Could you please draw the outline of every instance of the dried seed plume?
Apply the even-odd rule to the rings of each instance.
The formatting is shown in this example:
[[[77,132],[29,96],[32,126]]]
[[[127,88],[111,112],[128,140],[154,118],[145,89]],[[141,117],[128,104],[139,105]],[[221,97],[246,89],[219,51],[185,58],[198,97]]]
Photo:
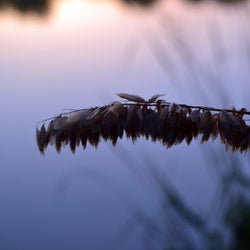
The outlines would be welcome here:
[[[183,104],[170,103],[160,99],[163,95],[159,94],[153,96],[147,100],[137,95],[123,93],[119,93],[118,96],[126,100],[126,102],[117,101],[105,106],[86,109],[74,110],[43,121],[36,129],[36,139],[39,150],[43,154],[49,144],[54,146],[59,153],[62,147],[68,145],[74,154],[76,147],[82,145],[84,150],[88,144],[92,146],[97,147],[101,139],[111,141],[115,147],[118,139],[122,138],[124,134],[134,142],[141,136],[151,140],[155,142],[158,141],[168,148],[178,144],[185,140],[188,146],[192,140],[200,135],[202,144],[210,139],[214,140],[219,136],[223,144],[225,144],[226,150],[230,148],[234,151],[247,152],[250,148],[250,127],[242,117],[250,114],[245,108],[238,110],[234,108],[230,109],[221,109],[199,106],[194,106]]]

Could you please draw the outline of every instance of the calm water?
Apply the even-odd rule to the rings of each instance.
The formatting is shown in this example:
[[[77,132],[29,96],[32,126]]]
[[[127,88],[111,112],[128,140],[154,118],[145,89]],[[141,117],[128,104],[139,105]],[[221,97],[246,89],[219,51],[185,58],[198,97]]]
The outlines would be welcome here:
[[[32,14],[22,15],[10,9],[0,12],[0,102],[2,108],[0,138],[0,198],[1,202],[0,217],[0,249],[7,249],[107,249],[116,244],[113,249],[144,249],[142,240],[143,226],[122,234],[118,233],[137,210],[146,213],[158,220],[162,196],[157,192],[150,170],[152,166],[162,174],[164,180],[170,180],[190,206],[201,214],[208,216],[216,189],[217,168],[222,169],[233,159],[238,159],[242,166],[249,167],[249,154],[242,155],[225,151],[224,146],[217,141],[201,145],[194,141],[188,148],[185,143],[169,149],[142,139],[134,145],[125,139],[119,142],[117,147],[113,148],[110,143],[101,143],[97,150],[90,147],[84,151],[80,148],[73,156],[68,148],[63,149],[59,156],[53,148],[48,148],[45,157],[40,155],[35,142],[35,129],[37,121],[53,116],[68,108],[86,108],[92,106],[103,105],[119,99],[115,94],[119,92],[137,93],[146,98],[158,93],[166,93],[166,100],[182,103],[224,107],[250,107],[248,95],[250,89],[249,80],[250,32],[248,28],[249,20],[246,7],[222,7],[211,3],[193,7],[174,1],[162,2],[152,10],[132,9],[107,1],[93,3],[89,1],[68,0],[52,2],[50,12],[43,17]],[[212,158],[212,152],[221,157],[216,161]]]

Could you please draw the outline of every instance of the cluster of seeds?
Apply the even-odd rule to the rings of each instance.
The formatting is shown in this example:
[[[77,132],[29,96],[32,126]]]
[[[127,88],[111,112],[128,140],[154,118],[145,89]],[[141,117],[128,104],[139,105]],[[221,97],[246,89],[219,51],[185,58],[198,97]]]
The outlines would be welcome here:
[[[101,139],[113,141],[112,142],[115,147],[118,138],[122,138],[124,134],[134,142],[138,138],[142,136],[155,142],[160,141],[164,146],[169,147],[176,145],[185,140],[188,146],[192,140],[200,135],[202,143],[208,141],[210,137],[213,141],[219,135],[222,143],[226,145],[226,149],[230,148],[234,151],[247,152],[250,148],[250,128],[243,119],[243,115],[250,114],[245,109],[237,110],[233,109],[227,110],[223,110],[205,107],[184,105],[184,104],[169,103],[164,100],[159,100],[160,95],[156,95],[146,101],[138,95],[118,94],[120,97],[125,98],[128,102],[115,102],[109,105],[99,107],[95,107],[68,112],[44,121],[41,126],[36,128],[36,134],[37,144],[42,155],[49,144],[55,146],[58,153],[63,146],[69,145],[73,153],[74,153],[77,146],[81,145],[85,149],[88,143],[93,146],[97,147]]]

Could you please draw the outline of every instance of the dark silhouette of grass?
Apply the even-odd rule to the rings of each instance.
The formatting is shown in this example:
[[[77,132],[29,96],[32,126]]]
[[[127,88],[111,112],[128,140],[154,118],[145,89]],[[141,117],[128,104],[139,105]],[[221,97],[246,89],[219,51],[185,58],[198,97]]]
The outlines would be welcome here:
[[[97,147],[102,137],[105,141],[110,140],[115,147],[117,140],[122,138],[124,134],[134,142],[141,136],[150,139],[154,142],[159,141],[168,148],[178,144],[185,140],[188,146],[194,138],[201,134],[201,143],[206,142],[211,138],[214,140],[219,134],[222,143],[226,145],[226,149],[230,148],[234,151],[247,152],[250,148],[250,128],[242,117],[250,114],[247,110],[243,108],[239,110],[233,109],[223,109],[199,106],[194,106],[183,104],[169,103],[163,100],[158,99],[162,95],[155,95],[146,102],[141,96],[126,94],[117,94],[131,103],[127,103],[115,102],[109,105],[65,113],[51,119],[44,121],[50,121],[46,128],[45,122],[43,122],[41,128],[36,129],[37,144],[42,155],[48,144],[55,145],[57,152],[60,152],[62,146],[69,145],[74,154],[76,147],[82,144],[84,150],[88,142],[92,146]]]

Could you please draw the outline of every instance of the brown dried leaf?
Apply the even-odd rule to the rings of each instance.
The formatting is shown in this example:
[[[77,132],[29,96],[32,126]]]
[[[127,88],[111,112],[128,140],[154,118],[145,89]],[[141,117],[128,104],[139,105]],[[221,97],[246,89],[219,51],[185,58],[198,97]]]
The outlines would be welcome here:
[[[221,137],[222,142],[226,143],[232,147],[233,151],[237,151],[241,147],[241,143],[244,138],[246,135],[246,128],[243,127],[242,122],[243,122],[241,117],[235,115],[235,114],[224,111],[221,111],[219,117],[219,130]]]
[[[112,112],[119,120],[119,117],[125,113],[126,113],[126,108],[122,105],[123,104],[119,102],[115,102],[109,107],[109,111]]]
[[[192,110],[189,116],[192,122],[194,123],[198,123],[200,119],[200,110]]]
[[[168,117],[169,113],[169,108],[170,107],[166,106],[160,111],[160,120],[163,121]]]
[[[67,119],[67,117],[64,117],[60,116],[56,118],[55,117],[53,124],[53,128],[54,130],[58,130],[67,128],[68,125],[66,121]]]
[[[153,118],[151,117],[155,115],[155,112],[150,108],[151,109],[147,109],[144,114],[144,134],[146,138],[147,139],[148,139],[151,133],[152,129],[152,120]]]
[[[87,116],[84,121],[84,125],[87,126],[92,126],[97,120],[101,118],[101,116],[100,116],[104,108],[102,107],[98,108],[96,108],[91,110]],[[106,106],[105,109],[107,108]]]
[[[51,120],[46,130],[45,137],[45,149],[50,141],[50,139],[53,135],[53,130],[54,132],[53,125],[53,120]]]
[[[146,102],[145,99],[137,95],[133,95],[125,93],[117,93],[118,96],[129,101],[140,103],[144,103]]]
[[[70,114],[67,118],[66,121],[67,124],[72,125],[72,124],[80,121],[86,112],[86,110],[81,110],[77,111],[74,111],[71,113]]]
[[[219,114],[215,113],[217,114],[213,114],[212,117],[211,125],[212,127],[211,134],[212,140],[215,140],[217,137],[219,133],[218,124]]]
[[[186,108],[182,108],[181,111],[178,116],[177,125],[177,134],[176,143],[181,143],[185,138],[189,131],[187,130],[189,129],[187,125],[188,121],[187,120],[187,114],[188,110]],[[189,121],[190,123],[190,120]]]
[[[155,95],[154,95],[146,102],[151,103],[156,102],[156,100],[160,97],[164,96],[166,94],[157,94]]]
[[[112,124],[113,122],[114,114],[112,112],[108,111],[104,114],[104,115],[100,124],[100,129],[101,135],[105,141],[106,140],[109,138],[111,131]]]
[[[63,139],[62,141],[63,135],[63,131],[60,131],[60,130],[56,133],[55,138],[55,147],[57,152],[60,153],[62,144]]]
[[[135,105],[131,105],[128,109],[127,115],[127,119],[125,123],[124,122],[124,127],[127,137],[131,137],[133,142],[135,142],[139,133],[139,118],[137,112],[137,106]]]
[[[200,119],[198,123],[199,132],[203,135],[202,136],[201,143],[207,142],[209,138],[213,128],[211,125],[212,125],[212,115],[210,111],[205,111],[200,114]]]
[[[46,131],[44,123],[39,131],[38,127],[37,129],[36,127],[36,138],[37,144],[41,154],[44,154],[45,144],[45,137]]]
[[[88,129],[84,126],[80,126],[80,133],[79,131],[80,135],[80,139],[83,149],[85,149],[87,144],[87,139]]]
[[[88,140],[90,144],[91,145],[96,148],[97,148],[98,145],[100,141],[100,133],[99,131],[95,131],[95,132],[90,131],[90,134],[88,136]]]
[[[71,126],[68,131],[69,142],[72,153],[73,152],[74,154],[76,146],[79,146],[80,142],[80,125],[79,120],[78,122]]]
[[[224,143],[225,144],[227,139],[228,139],[230,135],[229,132],[230,125],[228,120],[227,117],[227,112],[225,111],[223,111],[219,113],[218,125],[220,136],[222,143]]]
[[[185,131],[186,129],[185,135],[185,139],[188,146],[191,142],[195,134],[193,130],[194,130],[193,128],[193,124],[190,117],[187,117],[185,124]],[[197,130],[197,136],[198,134],[198,128]]]
[[[77,145],[76,140],[77,135],[76,137],[76,132],[75,130],[71,130],[70,132],[69,139],[70,148],[73,154],[74,152],[75,154],[76,143]]]

